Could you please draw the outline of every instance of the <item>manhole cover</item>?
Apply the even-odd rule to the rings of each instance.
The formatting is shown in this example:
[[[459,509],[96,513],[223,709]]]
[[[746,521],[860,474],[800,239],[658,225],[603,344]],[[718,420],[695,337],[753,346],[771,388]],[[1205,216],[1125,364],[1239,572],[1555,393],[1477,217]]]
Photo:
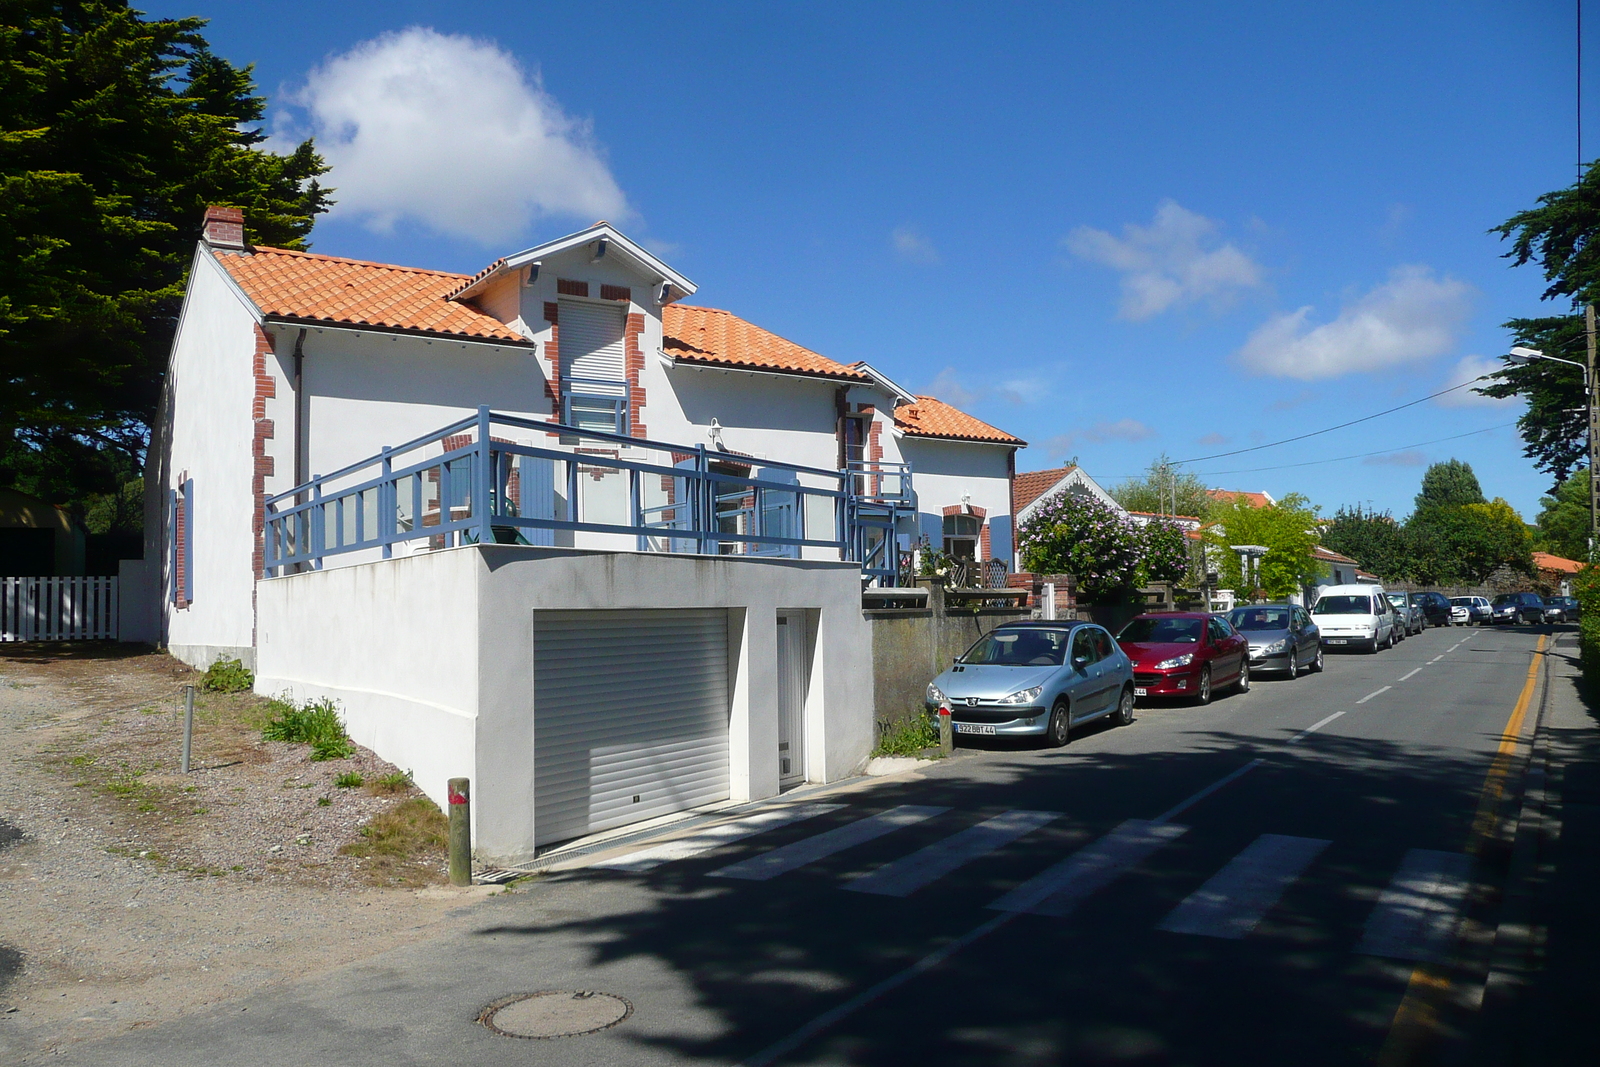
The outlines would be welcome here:
[[[504,1036],[537,1039],[577,1036],[605,1029],[626,1019],[634,1011],[631,1003],[619,996],[602,992],[556,990],[517,994],[499,999],[485,1007],[477,1020],[494,1032]]]

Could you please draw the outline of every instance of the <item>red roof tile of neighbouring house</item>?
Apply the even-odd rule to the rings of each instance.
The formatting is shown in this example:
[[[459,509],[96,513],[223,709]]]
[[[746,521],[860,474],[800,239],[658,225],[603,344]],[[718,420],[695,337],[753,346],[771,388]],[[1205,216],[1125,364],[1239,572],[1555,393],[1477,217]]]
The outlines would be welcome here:
[[[1268,494],[1261,492],[1234,491],[1217,489],[1209,489],[1205,491],[1209,497],[1221,503],[1243,502],[1253,507],[1265,507],[1275,503]]]
[[[1049,491],[1077,467],[1074,465],[1068,465],[1061,468],[1019,473],[1014,476],[1012,490],[1013,515],[1019,514],[1023,508]]]
[[[1358,561],[1345,555],[1319,545],[1314,548],[1312,554],[1314,559],[1321,561],[1342,563],[1358,565]]]
[[[467,279],[464,275],[272,248],[258,247],[246,253],[213,251],[217,261],[261,312],[269,318],[369,327],[439,335],[527,344],[526,339],[500,321],[464,304],[445,299]]]
[[[932,396],[918,395],[914,403],[902,404],[894,410],[895,424],[907,435],[989,442],[1019,446],[1026,445],[1025,441],[994,427]]]
[[[670,304],[662,308],[663,350],[677,362],[764,370],[864,382],[872,381],[869,376],[794,343],[726,311],[712,308]]]
[[[1549,570],[1564,573],[1576,573],[1584,567],[1583,563],[1536,550],[1532,555],[1535,566],[1541,570]]]

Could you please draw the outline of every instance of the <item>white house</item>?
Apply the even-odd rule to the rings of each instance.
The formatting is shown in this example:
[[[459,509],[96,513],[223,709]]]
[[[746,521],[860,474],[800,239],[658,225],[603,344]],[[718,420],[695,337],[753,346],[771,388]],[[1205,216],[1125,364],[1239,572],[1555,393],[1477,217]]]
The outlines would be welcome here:
[[[706,661],[731,671],[720,689],[707,678],[694,730],[719,720],[704,782],[667,782],[660,796],[763,796],[794,780],[827,780],[852,772],[871,745],[870,662],[849,649],[865,642],[857,594],[863,573],[890,568],[919,535],[967,554],[1011,559],[1015,438],[932,397],[911,394],[866,363],[842,364],[722,310],[684,304],[695,284],[605,222],[495,261],[473,276],[245,245],[239,211],[212,207],[192,264],[151,452],[150,558],[162,560],[165,645],[197,667],[228,655],[256,665],[259,688],[338,696],[358,737],[442,796],[444,774],[471,774],[530,711],[493,676],[508,653],[541,663],[535,643],[555,640],[548,612],[680,612],[607,634],[611,648],[664,646],[660,633],[688,628],[722,650]],[[626,773],[611,792],[645,806],[583,820],[569,812],[534,832],[509,813],[533,782],[502,783],[487,805],[495,850],[509,856],[551,839],[549,826],[593,828],[660,810]],[[511,582],[534,617],[490,620],[468,606],[505,602]],[[328,659],[329,626],[390,633],[390,643],[342,639],[340,657]],[[419,622],[378,616],[410,604],[429,606]],[[467,553],[476,563],[422,564],[416,556]],[[431,646],[448,669],[422,684]],[[665,556],[654,564],[614,558],[644,550]],[[572,633],[596,626],[595,618],[566,615]]]

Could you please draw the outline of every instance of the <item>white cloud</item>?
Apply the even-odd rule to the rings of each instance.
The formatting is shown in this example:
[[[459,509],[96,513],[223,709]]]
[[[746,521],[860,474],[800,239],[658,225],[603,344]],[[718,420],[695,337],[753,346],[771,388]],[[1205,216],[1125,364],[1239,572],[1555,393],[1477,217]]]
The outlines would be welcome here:
[[[1125,225],[1120,239],[1107,231],[1079,226],[1062,242],[1073,254],[1123,273],[1120,316],[1133,320],[1148,319],[1172,307],[1205,299],[1221,305],[1239,291],[1261,285],[1262,268],[1234,244],[1217,242],[1218,224],[1167,199],[1161,202],[1150,226]]]
[[[1260,374],[1310,381],[1430,359],[1450,350],[1468,313],[1473,290],[1467,283],[1439,276],[1425,266],[1396,267],[1388,280],[1344,307],[1333,321],[1313,326],[1308,323],[1314,308],[1309,305],[1272,318],[1255,331],[1236,355],[1245,368]]]
[[[890,238],[891,246],[897,255],[908,262],[924,265],[935,265],[942,261],[930,238],[914,227],[904,224],[893,231]]]
[[[1451,369],[1447,380],[1440,388],[1449,388],[1472,382],[1479,377],[1504,369],[1505,363],[1497,358],[1469,355],[1458,361]],[[1476,392],[1474,386],[1468,386],[1440,396],[1436,402],[1443,407],[1479,407],[1498,408],[1513,407],[1522,402],[1517,397],[1499,398],[1486,397]],[[1481,381],[1478,386],[1490,384]]]
[[[1230,442],[1230,438],[1218,432],[1210,432],[1196,439],[1196,444],[1204,446],[1218,446],[1226,444]]]
[[[943,368],[925,390],[925,395],[930,395],[959,408],[964,408],[972,405],[982,398],[982,392],[967,387],[959,379],[952,367]]]
[[[1014,405],[1022,406],[1050,396],[1048,383],[1038,379],[1008,379],[989,385],[969,386],[958,376],[953,367],[945,367],[922,391],[959,408],[966,408],[992,398],[997,398]]]
[[[1075,446],[1084,443],[1102,443],[1110,441],[1138,442],[1156,436],[1155,430],[1138,420],[1130,418],[1124,418],[1114,422],[1103,421],[1087,428],[1051,437],[1045,444],[1046,450],[1054,457],[1066,456]]]
[[[334,212],[361,217],[372,230],[389,233],[404,222],[418,222],[440,233],[494,244],[520,238],[537,217],[548,215],[618,220],[630,214],[627,201],[594,141],[588,123],[571,118],[543,88],[537,72],[525,71],[511,54],[491,41],[413,27],[365,41],[317,66],[290,100],[304,112],[280,130],[280,140],[312,135],[332,168],[328,181],[337,188]]]
[[[1407,450],[1367,458],[1363,461],[1365,465],[1383,465],[1409,467],[1424,466],[1428,460],[1427,454],[1417,450]]]

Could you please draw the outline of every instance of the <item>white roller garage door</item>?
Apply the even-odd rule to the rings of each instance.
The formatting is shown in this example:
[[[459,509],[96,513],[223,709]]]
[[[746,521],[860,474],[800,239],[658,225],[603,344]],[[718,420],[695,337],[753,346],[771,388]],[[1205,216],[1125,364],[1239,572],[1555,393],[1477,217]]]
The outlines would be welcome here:
[[[729,797],[727,612],[719,609],[690,610],[540,611],[535,613],[534,716],[535,844],[555,842],[724,799]]]

